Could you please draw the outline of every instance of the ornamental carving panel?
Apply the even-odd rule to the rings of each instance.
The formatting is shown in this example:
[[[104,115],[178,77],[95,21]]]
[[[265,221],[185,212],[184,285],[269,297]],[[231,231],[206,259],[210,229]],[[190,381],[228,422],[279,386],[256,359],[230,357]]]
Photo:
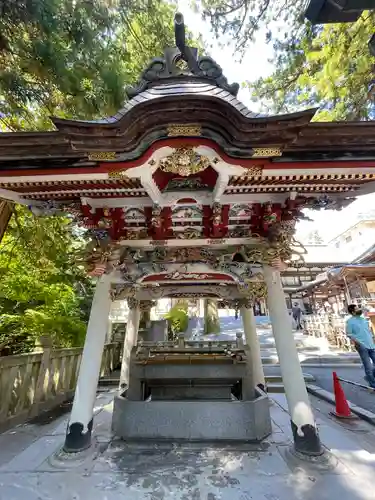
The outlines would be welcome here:
[[[141,312],[150,311],[150,309],[156,305],[156,301],[148,300],[141,300],[139,305]]]
[[[116,160],[117,154],[116,156],[116,152],[108,152],[100,151],[98,152],[92,152],[88,154],[88,159],[91,161],[111,161]]]
[[[169,137],[188,136],[201,136],[202,129],[201,126],[197,125],[182,125],[175,124],[168,126],[167,131]]]
[[[252,282],[248,283],[238,283],[238,290],[243,297],[252,302],[257,299],[267,297],[267,285],[263,282]]]
[[[159,161],[159,167],[163,172],[172,173],[185,177],[201,172],[210,166],[210,161],[208,157],[196,153],[192,147],[183,147],[177,149],[169,156]]]
[[[123,300],[129,298],[135,298],[136,293],[136,289],[134,286],[124,285],[120,284],[122,285],[117,285],[113,286],[110,292],[112,301],[113,300]]]
[[[278,148],[253,148],[253,153],[252,157],[261,157],[259,158],[275,157],[282,156],[282,151]]]
[[[132,310],[136,309],[140,307],[140,301],[136,299],[133,297],[129,297],[127,300],[128,306],[130,310]]]

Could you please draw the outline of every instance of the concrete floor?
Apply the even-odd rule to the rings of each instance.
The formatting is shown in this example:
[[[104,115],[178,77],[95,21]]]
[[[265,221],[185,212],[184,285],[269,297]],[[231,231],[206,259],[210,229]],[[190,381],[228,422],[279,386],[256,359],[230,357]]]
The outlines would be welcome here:
[[[291,435],[284,394],[274,395],[271,401],[271,410],[274,432],[262,445],[234,445],[186,444],[127,443],[112,437],[110,427],[113,391],[98,396],[94,425],[95,447],[80,457],[65,456],[61,452],[68,415],[63,415],[52,421],[42,419],[43,424],[26,424],[0,435],[0,500],[144,500],[317,500],[374,500],[373,481],[375,470],[375,428],[360,421],[352,423],[338,423],[329,416],[330,406],[313,398],[321,438],[326,447],[331,449],[328,467],[322,468],[296,460],[289,453]]]

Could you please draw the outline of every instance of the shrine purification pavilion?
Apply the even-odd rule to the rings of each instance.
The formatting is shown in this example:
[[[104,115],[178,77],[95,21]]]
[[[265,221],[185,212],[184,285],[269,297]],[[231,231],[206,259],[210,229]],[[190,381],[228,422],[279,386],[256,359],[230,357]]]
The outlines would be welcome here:
[[[66,436],[65,451],[78,451],[90,446],[93,423],[93,411],[110,306],[112,299],[127,299],[130,310],[122,358],[121,387],[115,402],[114,431],[124,437],[149,437],[154,422],[154,438],[174,438],[261,439],[271,432],[260,350],[252,307],[254,299],[266,296],[291,419],[295,450],[308,455],[320,455],[322,449],[300,366],[280,277],[282,266],[294,259],[303,259],[304,248],[294,240],[295,223],[303,217],[303,209],[339,210],[360,195],[375,191],[375,124],[371,122],[314,123],[315,108],[276,117],[253,113],[237,99],[238,84],[229,84],[217,62],[186,45],[182,15],[175,15],[176,47],[166,49],[164,57],[154,59],[141,75],[138,84],[127,90],[128,100],[116,115],[93,121],[69,120],[52,117],[55,132],[0,133],[0,196],[3,202],[25,204],[37,216],[68,213],[93,236],[87,252],[88,272],[98,277],[72,410]],[[165,342],[164,347],[136,345],[140,312],[162,297],[197,297],[231,303],[242,311],[245,346],[239,337],[233,347],[188,345],[180,338],[177,347]],[[176,389],[168,385],[169,401],[163,392],[161,368],[171,362],[180,380],[192,368],[195,354],[199,374],[186,376],[196,381],[196,395],[178,399]],[[241,378],[243,388],[209,402],[201,399],[197,391],[215,383],[214,371],[226,357],[233,374],[225,377],[236,385]],[[141,384],[130,383],[133,369]],[[179,361],[170,361],[174,351]],[[200,386],[197,381],[204,378],[206,382]]]

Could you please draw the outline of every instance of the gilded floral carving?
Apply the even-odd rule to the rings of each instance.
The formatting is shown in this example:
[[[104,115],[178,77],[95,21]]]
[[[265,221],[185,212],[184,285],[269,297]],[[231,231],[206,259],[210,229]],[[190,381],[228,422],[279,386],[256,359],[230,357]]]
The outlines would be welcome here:
[[[169,156],[159,161],[159,166],[162,171],[176,174],[185,177],[201,172],[210,166],[210,161],[208,157],[196,153],[194,149],[190,147],[183,147],[177,149]]]

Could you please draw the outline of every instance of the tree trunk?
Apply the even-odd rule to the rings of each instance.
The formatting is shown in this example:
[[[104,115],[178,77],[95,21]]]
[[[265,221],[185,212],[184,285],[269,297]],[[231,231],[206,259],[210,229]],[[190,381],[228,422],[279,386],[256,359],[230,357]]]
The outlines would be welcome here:
[[[220,324],[218,312],[217,301],[216,299],[204,299],[204,333],[207,334],[216,333],[220,333]]]
[[[0,243],[2,239],[2,238],[6,231],[10,218],[12,214],[12,204],[8,202],[1,200],[0,201]]]

